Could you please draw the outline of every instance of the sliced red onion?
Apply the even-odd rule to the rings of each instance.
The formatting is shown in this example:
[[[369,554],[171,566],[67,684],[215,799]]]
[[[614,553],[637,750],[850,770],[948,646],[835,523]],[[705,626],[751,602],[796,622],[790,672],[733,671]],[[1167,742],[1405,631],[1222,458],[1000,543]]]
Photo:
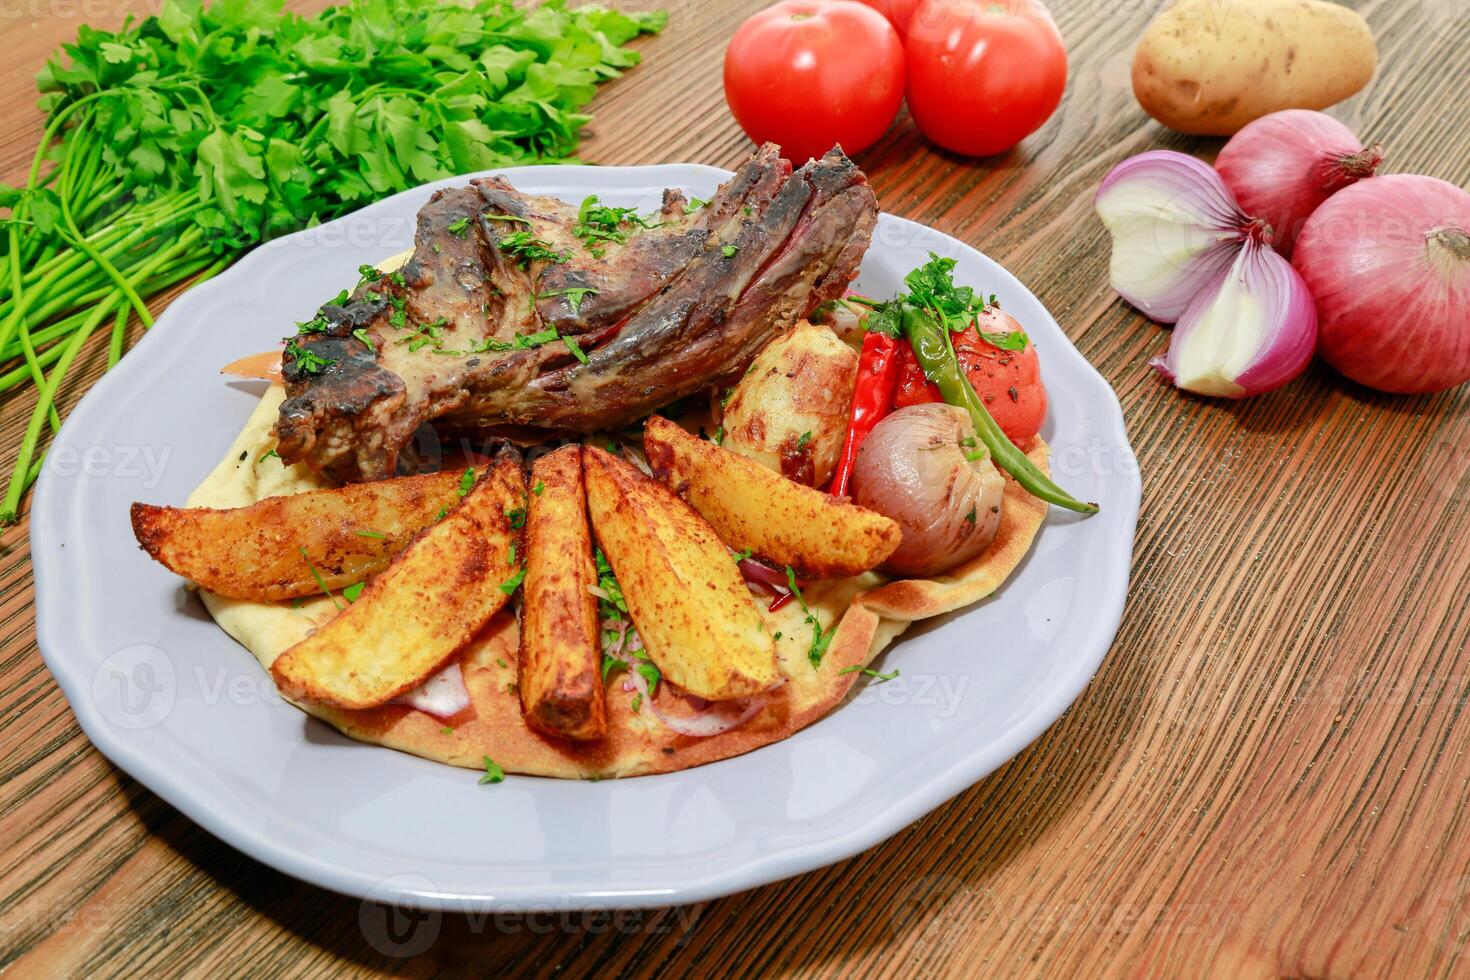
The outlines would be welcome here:
[[[394,699],[398,702],[441,719],[451,718],[470,707],[470,696],[464,681],[460,664],[456,660],[429,678],[423,684]]]
[[[696,714],[688,716],[675,716],[664,711],[655,700],[646,678],[636,667],[640,662],[632,653],[641,648],[641,641],[627,620],[603,620],[603,628],[619,633],[617,639],[604,648],[606,653],[625,664],[628,669],[624,690],[635,690],[661,723],[677,733],[692,737],[708,737],[732,730],[746,723],[764,708],[765,700],[759,696],[738,701],[706,702],[692,695],[682,695],[695,708]]]
[[[1149,362],[1179,388],[1204,395],[1240,398],[1270,391],[1289,382],[1306,368],[1315,349],[1318,329],[1316,306],[1304,281],[1292,266],[1258,238],[1252,237],[1239,249],[1234,262],[1196,295],[1177,323],[1167,355]]]
[[[1252,224],[1215,170],[1192,156],[1160,149],[1139,154],[1114,167],[1101,184],[1095,198],[1096,210],[1112,237],[1111,284],[1122,297],[1150,317],[1166,324],[1178,320],[1193,297],[1231,263]]]

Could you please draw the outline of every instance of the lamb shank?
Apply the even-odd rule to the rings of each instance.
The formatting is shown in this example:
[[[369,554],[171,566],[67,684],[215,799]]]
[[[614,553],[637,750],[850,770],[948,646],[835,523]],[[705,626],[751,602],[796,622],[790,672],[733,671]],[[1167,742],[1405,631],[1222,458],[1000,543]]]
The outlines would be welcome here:
[[[767,342],[843,290],[855,276],[876,222],[876,200],[863,175],[838,148],[794,171],[775,146],[765,145],[706,203],[689,201],[678,190],[667,190],[657,215],[643,216],[588,200],[580,208],[552,198],[521,193],[500,177],[475,179],[467,187],[437,191],[418,215],[413,256],[399,272],[383,275],[368,269],[351,295],[322,308],[287,344],[282,366],[287,392],[276,427],[279,455],[348,483],[392,477],[419,427],[430,423],[439,434],[510,435],[525,441],[620,427],[689,395],[736,380]]]

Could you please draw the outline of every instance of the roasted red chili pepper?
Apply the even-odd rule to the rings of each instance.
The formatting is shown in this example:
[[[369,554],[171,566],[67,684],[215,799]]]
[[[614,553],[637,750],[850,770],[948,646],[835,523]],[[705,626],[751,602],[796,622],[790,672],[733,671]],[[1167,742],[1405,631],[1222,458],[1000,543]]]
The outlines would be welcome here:
[[[876,332],[869,332],[864,338],[857,377],[852,400],[848,427],[839,459],[829,490],[834,496],[846,496],[857,454],[862,442],[880,420],[892,411],[898,374],[898,351],[905,343]]]

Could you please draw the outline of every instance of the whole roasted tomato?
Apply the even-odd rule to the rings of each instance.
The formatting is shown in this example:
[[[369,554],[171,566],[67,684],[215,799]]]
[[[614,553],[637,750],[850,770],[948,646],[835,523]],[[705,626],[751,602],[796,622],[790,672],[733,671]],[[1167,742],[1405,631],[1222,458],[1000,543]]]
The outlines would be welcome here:
[[[1048,405],[1047,393],[1040,376],[1039,363],[1035,348],[1014,318],[998,309],[989,307],[977,320],[978,331],[973,328],[951,335],[956,357],[975,390],[997,423],[1013,443],[1025,449],[1039,431],[1045,419]],[[926,380],[907,343],[901,346],[898,387],[895,400],[896,407],[943,400],[938,388]]]
[[[1005,152],[1042,126],[1057,108],[1065,90],[1067,67],[1066,49],[1052,17],[1039,0],[924,0],[910,22],[905,43],[908,109],[920,130],[937,145],[967,156],[986,156]]]
[[[726,101],[743,130],[756,142],[780,143],[786,156],[797,164],[821,155],[838,143],[850,154],[866,149],[882,136],[898,112],[904,92],[904,60],[902,44],[890,23],[873,9],[849,0],[786,0],[750,17],[738,28],[727,49],[723,70]]]

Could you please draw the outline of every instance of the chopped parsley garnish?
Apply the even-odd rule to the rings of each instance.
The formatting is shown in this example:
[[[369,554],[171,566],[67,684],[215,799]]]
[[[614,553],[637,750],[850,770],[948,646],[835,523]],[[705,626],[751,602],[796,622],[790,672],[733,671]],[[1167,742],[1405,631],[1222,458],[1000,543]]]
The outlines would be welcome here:
[[[389,324],[396,329],[402,329],[407,325],[406,304],[406,298],[399,296],[389,296],[388,300],[392,310],[388,319]]]
[[[359,582],[342,589],[342,596],[350,603],[355,602],[361,595],[365,587],[365,583]]]
[[[976,507],[972,505],[969,511],[966,515],[965,520],[972,525],[976,524],[977,520],[977,512]]]
[[[482,216],[485,220],[496,221],[519,223],[530,226],[532,223],[527,219],[519,216],[508,214],[483,214]]]
[[[376,349],[368,333],[365,328],[357,328],[352,331],[352,336],[366,346],[369,352],[375,353]]]
[[[461,217],[445,226],[448,232],[462,239],[467,237],[469,225],[469,217]]]
[[[566,296],[569,307],[574,315],[579,315],[581,305],[587,295],[597,293],[598,290],[587,287],[566,287],[537,294],[536,299],[547,299],[559,296]]]
[[[635,668],[648,684],[650,697],[656,694],[657,688],[661,678],[661,673],[658,667],[650,661],[637,663]]]
[[[636,714],[640,713],[643,699],[641,692],[635,695],[631,703],[631,711]]]
[[[479,778],[479,785],[502,783],[505,778],[504,769],[487,755],[483,757],[484,774]]]
[[[554,250],[549,242],[536,238],[531,231],[518,231],[502,237],[497,243],[498,248],[503,252],[512,256],[523,266],[537,260],[544,260],[557,263],[565,262],[569,256],[565,253]]]
[[[618,208],[601,205],[596,194],[584,199],[579,209],[578,220],[573,233],[591,249],[597,244],[611,242],[620,244],[627,241],[629,232],[623,228],[656,228],[661,222],[639,216],[635,208]]]
[[[388,536],[385,532],[367,529],[360,529],[355,532],[360,537],[383,540],[387,540]]]
[[[509,544],[507,554],[507,564],[513,566],[517,564],[517,551],[516,544],[513,542]]]
[[[447,726],[443,726],[440,730],[442,734],[453,734],[455,730],[451,727]]]
[[[710,437],[711,441],[718,445],[722,445],[725,434],[725,430],[722,424],[717,426],[714,432]]]
[[[522,507],[518,507],[504,512],[505,516],[509,521],[511,529],[519,529],[524,526],[526,519],[526,510]]]
[[[573,338],[565,336],[561,338],[564,344],[576,359],[583,364],[590,364],[590,359]]]
[[[980,336],[989,344],[1003,350],[1012,351],[1024,350],[1028,339],[1026,334],[1018,330],[1014,330],[1007,333],[994,333],[981,331]]]
[[[329,327],[329,323],[324,316],[319,315],[311,320],[303,322],[297,322],[298,334],[305,334],[321,332],[325,332]]]
[[[808,430],[801,433],[796,444],[796,448],[798,451],[804,448],[810,441],[812,437],[812,433]]]
[[[344,288],[339,293],[322,306],[342,306],[349,300],[349,291]]]
[[[791,565],[785,568],[789,588],[805,615],[805,621],[812,626],[813,636],[806,655],[814,668],[818,668],[826,651],[829,646],[837,628],[835,624],[825,631],[822,629],[820,621],[809,607],[800,588],[798,587],[795,572]]]
[[[377,282],[381,278],[382,274],[376,267],[368,264],[358,266],[358,270],[360,278],[359,285]]]
[[[692,214],[696,211],[706,206],[709,202],[696,197],[689,200],[684,207],[683,210],[686,215]]]
[[[389,280],[397,286],[406,288],[407,284],[406,280],[401,271],[396,271],[396,270],[388,274]]]
[[[336,363],[335,359],[324,357],[307,348],[301,347],[292,339],[286,345],[284,353],[291,358],[299,371],[309,374],[319,374],[327,367]]]
[[[981,449],[966,451],[964,454],[965,459],[970,462],[976,462],[986,459],[989,455],[988,450]]]
[[[727,258],[732,258],[740,251],[740,247],[732,244],[727,244],[722,247],[722,254]]]
[[[539,496],[543,493],[545,488],[544,481],[538,480],[535,486],[531,488],[530,492]]]
[[[305,546],[297,548],[317,585],[324,595],[331,599],[338,610],[345,608],[328,587],[324,578],[310,560]]]
[[[598,587],[608,598],[604,599],[599,596],[600,618],[617,621],[622,620],[626,616],[628,609],[624,596],[610,564],[600,549],[596,549],[593,554],[598,577]]]
[[[970,286],[956,286],[952,276],[957,261],[952,258],[942,258],[931,252],[929,263],[910,272],[903,281],[909,290],[884,303],[871,303],[866,329],[893,337],[901,336],[901,316],[905,305],[922,307],[951,332],[960,332],[969,328],[988,305],[993,305],[994,297],[990,297],[990,304]]]
[[[256,462],[257,466],[265,460],[273,457],[279,459],[281,458],[276,449],[270,449],[263,453],[257,458]]]
[[[876,670],[858,665],[854,665],[842,669],[838,673],[842,675],[859,672],[868,677],[875,678],[877,683],[881,683],[890,681],[900,676],[899,668],[887,674],[880,673]]]
[[[470,490],[474,486],[476,477],[474,467],[468,467],[461,476],[458,483],[457,492],[457,496],[462,499]]]
[[[526,569],[523,565],[516,573],[499,585],[499,588],[506,596],[513,595],[516,590],[522,583],[526,575]]]

